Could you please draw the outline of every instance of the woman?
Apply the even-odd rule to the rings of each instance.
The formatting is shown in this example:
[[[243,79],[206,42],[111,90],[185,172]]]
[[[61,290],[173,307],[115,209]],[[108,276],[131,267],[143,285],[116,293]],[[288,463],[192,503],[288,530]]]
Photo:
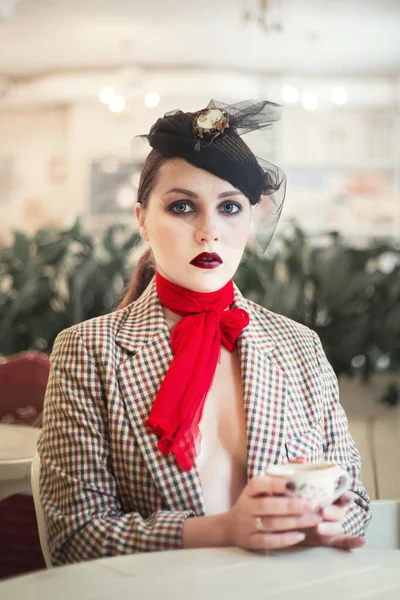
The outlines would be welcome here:
[[[299,544],[321,544],[351,549],[364,545],[362,536],[369,517],[369,498],[359,481],[360,457],[347,430],[347,421],[338,399],[337,382],[315,332],[246,300],[232,282],[254,222],[255,205],[264,206],[259,240],[265,246],[280,216],[286,179],[280,169],[255,157],[239,133],[266,128],[280,116],[277,104],[249,102],[234,106],[211,104],[199,113],[172,112],[156,122],[147,138],[152,148],[143,169],[135,210],[142,238],[150,244],[136,271],[124,301],[116,312],[72,327],[58,335],[52,355],[52,367],[45,403],[43,431],[39,446],[41,461],[41,491],[53,561],[56,565],[108,555],[177,548],[235,545],[249,549],[282,548]],[[325,461],[341,464],[352,475],[352,491],[316,515],[304,501],[290,496],[296,485],[290,481],[277,481],[265,475],[269,464],[296,460]]]

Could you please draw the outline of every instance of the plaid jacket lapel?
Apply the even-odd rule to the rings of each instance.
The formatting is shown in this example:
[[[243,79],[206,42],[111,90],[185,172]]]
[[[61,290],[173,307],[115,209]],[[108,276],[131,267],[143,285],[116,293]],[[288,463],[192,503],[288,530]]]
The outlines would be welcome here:
[[[236,287],[234,306],[243,308],[250,313],[250,322],[239,338],[238,347],[241,363],[247,434],[247,448],[248,456],[247,471],[248,479],[264,474],[270,464],[281,462],[284,450],[284,443],[286,431],[286,413],[287,381],[277,362],[274,357],[274,340],[268,335],[265,316],[252,308],[252,304],[244,298]]]
[[[147,290],[135,304],[125,324],[118,334],[116,340],[119,345],[133,354],[121,364],[118,373],[118,379],[128,415],[146,464],[152,475],[159,491],[169,509],[178,511],[192,509],[198,517],[206,513],[199,475],[196,467],[187,473],[177,465],[174,455],[164,456],[158,449],[157,438],[149,429],[146,424],[154,399],[173,358],[170,342],[170,335],[157,294],[154,279]]]

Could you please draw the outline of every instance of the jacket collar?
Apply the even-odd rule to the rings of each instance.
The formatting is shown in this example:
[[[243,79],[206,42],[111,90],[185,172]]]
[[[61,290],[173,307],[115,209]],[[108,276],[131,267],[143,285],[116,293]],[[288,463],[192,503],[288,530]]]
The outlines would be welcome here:
[[[127,312],[127,317],[116,337],[116,343],[129,352],[136,353],[140,352],[143,346],[152,342],[154,337],[160,336],[169,338],[170,334],[160,301],[157,292],[155,278],[153,278],[149,285],[139,299],[125,309]]]

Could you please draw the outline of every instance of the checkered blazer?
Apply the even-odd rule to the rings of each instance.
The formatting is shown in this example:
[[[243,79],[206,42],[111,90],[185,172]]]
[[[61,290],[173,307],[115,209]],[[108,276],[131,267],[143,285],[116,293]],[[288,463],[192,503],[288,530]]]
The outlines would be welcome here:
[[[197,468],[185,473],[177,464],[172,454],[166,457],[159,452],[156,437],[145,424],[156,394],[173,358],[170,343],[170,335],[153,280],[143,295],[135,302],[122,310],[78,324],[60,333],[57,338],[51,358],[52,365],[45,401],[43,427],[39,445],[41,464],[40,487],[53,563],[57,565],[111,555],[177,548],[181,547],[182,526],[185,518],[205,515],[204,500]],[[235,287],[234,307],[243,307],[250,315],[250,323],[237,340],[241,365],[247,430],[248,460],[248,478],[262,475],[270,464],[284,463],[303,455],[310,461],[328,461],[344,466],[351,476],[357,504],[349,509],[343,528],[349,533],[362,534],[369,519],[369,499],[359,480],[360,456],[348,432],[346,416],[338,401],[337,380],[325,356],[318,336],[306,327],[271,312],[245,299]]]

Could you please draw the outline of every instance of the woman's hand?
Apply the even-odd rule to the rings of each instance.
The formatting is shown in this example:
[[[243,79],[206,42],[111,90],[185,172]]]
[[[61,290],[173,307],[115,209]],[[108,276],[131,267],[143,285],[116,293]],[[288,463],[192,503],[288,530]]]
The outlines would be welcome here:
[[[345,518],[347,510],[354,502],[354,495],[352,491],[347,491],[332,505],[325,508],[320,511],[321,521],[317,526],[304,532],[306,535],[305,539],[302,543],[303,546],[326,546],[349,550],[360,548],[364,546],[366,542],[362,536],[353,536],[342,533],[342,523]],[[303,464],[307,461],[303,457],[299,457],[290,462]]]
[[[322,519],[320,523],[314,528],[305,532],[306,537],[302,545],[307,546],[326,546],[349,550],[360,548],[365,545],[365,539],[360,536],[356,536],[346,535],[342,533],[342,523],[345,518],[347,509],[354,503],[354,494],[348,491],[339,498],[334,504],[324,508],[319,513]]]
[[[304,540],[306,536],[302,530],[316,527],[322,520],[320,516],[312,512],[309,502],[300,498],[290,498],[286,494],[295,490],[294,483],[286,479],[274,478],[264,476],[251,479],[234,506],[226,513],[227,533],[229,545],[235,545],[247,549],[276,549],[289,547],[298,544]]]

